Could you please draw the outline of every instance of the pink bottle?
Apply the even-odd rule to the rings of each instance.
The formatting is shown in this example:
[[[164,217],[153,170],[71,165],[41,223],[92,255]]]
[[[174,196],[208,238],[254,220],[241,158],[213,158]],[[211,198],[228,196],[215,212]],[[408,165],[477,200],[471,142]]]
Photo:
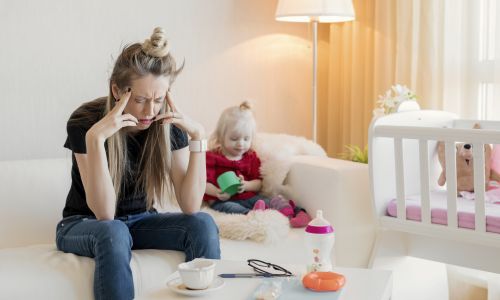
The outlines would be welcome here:
[[[318,210],[316,216],[308,225],[305,230],[305,241],[309,257],[310,257],[307,267],[307,272],[314,272],[318,271],[323,272],[327,272],[332,271],[331,255],[333,250],[334,242],[334,229],[328,221],[323,218],[322,210]]]

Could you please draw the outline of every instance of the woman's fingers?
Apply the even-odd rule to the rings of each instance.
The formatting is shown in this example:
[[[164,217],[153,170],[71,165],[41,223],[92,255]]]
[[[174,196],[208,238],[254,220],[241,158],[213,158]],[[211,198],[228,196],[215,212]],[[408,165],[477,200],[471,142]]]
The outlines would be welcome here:
[[[184,118],[182,114],[178,112],[169,112],[162,114],[155,117],[154,121],[158,121],[162,120],[162,123],[164,123],[168,120],[177,119],[182,119]]]
[[[123,121],[132,121],[136,123],[137,125],[138,121],[137,118],[134,116],[130,114],[125,114],[121,115],[122,122]]]
[[[120,115],[122,114],[130,98],[131,94],[131,89],[129,88],[127,92],[123,94],[122,94],[121,98],[117,101],[115,106],[113,109],[113,111]]]
[[[172,100],[170,93],[170,91],[167,91],[166,96],[166,100],[169,107],[171,108],[172,112],[177,112],[177,109],[175,105]]]
[[[124,127],[137,126],[137,123],[132,121],[123,121],[122,124],[122,128]]]

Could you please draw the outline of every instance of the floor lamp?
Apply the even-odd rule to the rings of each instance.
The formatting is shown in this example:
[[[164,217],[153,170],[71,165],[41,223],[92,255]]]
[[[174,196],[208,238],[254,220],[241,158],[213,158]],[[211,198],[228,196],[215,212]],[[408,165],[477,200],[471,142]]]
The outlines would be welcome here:
[[[317,143],[317,29],[318,23],[329,23],[350,21],[354,20],[355,16],[353,6],[351,0],[279,0],[278,3],[275,16],[277,21],[298,22],[311,22],[313,27],[313,71],[312,94],[312,113],[313,141]]]

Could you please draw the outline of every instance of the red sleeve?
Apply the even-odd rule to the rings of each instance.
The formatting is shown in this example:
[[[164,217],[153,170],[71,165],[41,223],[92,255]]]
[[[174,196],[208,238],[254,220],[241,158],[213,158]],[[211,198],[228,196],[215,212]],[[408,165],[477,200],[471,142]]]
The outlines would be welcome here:
[[[217,185],[216,180],[216,156],[213,152],[209,151],[207,152],[206,153],[206,168],[207,178],[207,182]]]
[[[257,152],[253,152],[252,155],[251,159],[250,174],[250,179],[248,180],[261,179],[262,179],[261,176],[260,170],[261,164],[261,162],[259,158],[256,153]]]

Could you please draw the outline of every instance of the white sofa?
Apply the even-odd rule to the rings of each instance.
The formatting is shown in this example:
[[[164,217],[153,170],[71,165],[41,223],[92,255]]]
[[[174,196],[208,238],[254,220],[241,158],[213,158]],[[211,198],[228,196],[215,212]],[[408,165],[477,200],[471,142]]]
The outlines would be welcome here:
[[[0,161],[0,299],[92,299],[94,263],[91,259],[61,252],[55,248],[55,227],[60,218],[70,183],[70,171],[71,163],[69,158],[13,161]],[[321,208],[336,230],[335,260],[339,266],[367,266],[374,237],[374,226],[369,192],[368,169],[366,165],[340,160],[321,157],[299,156],[294,161],[286,180],[293,198],[311,213]],[[269,245],[248,241],[221,240],[222,258],[236,260],[258,258],[278,263],[305,263],[306,255],[302,239],[303,230],[294,228],[283,242]],[[131,263],[137,298],[147,298],[148,293],[165,287],[165,278],[175,270],[177,265],[184,260],[184,254],[175,251],[139,250],[134,252]]]

